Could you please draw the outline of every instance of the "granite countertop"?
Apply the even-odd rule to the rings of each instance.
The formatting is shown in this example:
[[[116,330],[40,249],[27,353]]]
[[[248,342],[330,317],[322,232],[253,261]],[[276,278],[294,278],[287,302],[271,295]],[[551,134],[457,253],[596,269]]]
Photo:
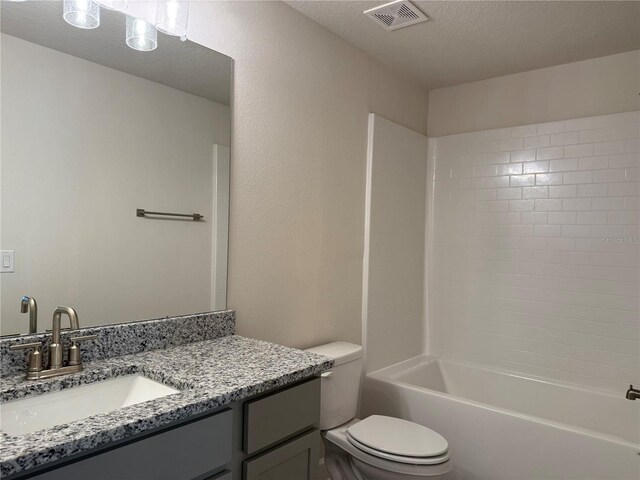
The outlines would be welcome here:
[[[0,402],[5,402],[31,395],[53,391],[136,373],[178,389],[179,393],[32,433],[19,436],[10,436],[0,429],[0,476],[6,476],[83,452],[223,406],[318,374],[332,367],[333,360],[322,356],[266,342],[235,335],[163,349],[93,361],[86,364],[83,372],[46,380],[26,381],[23,374],[3,377],[0,381]]]

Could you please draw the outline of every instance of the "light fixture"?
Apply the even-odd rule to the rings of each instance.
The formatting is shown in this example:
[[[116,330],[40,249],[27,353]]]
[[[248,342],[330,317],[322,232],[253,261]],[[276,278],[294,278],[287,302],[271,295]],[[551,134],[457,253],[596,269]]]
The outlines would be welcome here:
[[[157,46],[157,31],[153,25],[143,20],[128,16],[127,15],[126,24],[126,44],[133,49],[141,51],[153,51]]]
[[[100,24],[100,8],[97,3],[90,0],[64,0],[63,11],[63,17],[66,22],[76,27],[84,29],[92,29],[97,28]]]
[[[128,0],[94,0],[98,5],[107,9],[121,11],[125,11],[128,7]]]
[[[157,6],[156,21],[155,25],[158,30],[166,34],[180,37],[186,39],[188,19],[189,17],[189,6],[190,2],[187,0],[167,0],[163,1],[159,1]]]

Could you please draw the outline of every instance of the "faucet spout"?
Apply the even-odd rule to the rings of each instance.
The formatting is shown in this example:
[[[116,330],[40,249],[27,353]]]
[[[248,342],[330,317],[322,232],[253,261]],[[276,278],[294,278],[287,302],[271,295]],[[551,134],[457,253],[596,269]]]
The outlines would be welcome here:
[[[34,297],[24,296],[21,298],[20,311],[21,313],[25,313],[29,312],[29,334],[37,333],[37,303]]]
[[[626,393],[626,399],[631,400],[633,400],[640,399],[640,389],[635,389],[632,384],[630,386]]]
[[[54,312],[53,316],[52,335],[52,340],[49,349],[50,358],[49,369],[55,369],[63,367],[63,349],[61,344],[60,346],[61,318],[62,314],[68,315],[71,329],[75,330],[79,329],[79,320],[76,312],[72,307],[59,306]]]

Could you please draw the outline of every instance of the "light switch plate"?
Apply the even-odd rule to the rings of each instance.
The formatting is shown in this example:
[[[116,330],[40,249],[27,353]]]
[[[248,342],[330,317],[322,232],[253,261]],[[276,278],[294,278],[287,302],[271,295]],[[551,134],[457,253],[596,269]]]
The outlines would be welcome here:
[[[0,250],[0,273],[11,273],[15,271],[15,250]]]

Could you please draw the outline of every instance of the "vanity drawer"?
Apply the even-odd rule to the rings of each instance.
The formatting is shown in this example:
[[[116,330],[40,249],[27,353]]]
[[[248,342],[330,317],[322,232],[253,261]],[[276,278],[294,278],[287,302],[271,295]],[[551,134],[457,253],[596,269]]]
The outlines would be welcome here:
[[[232,429],[233,415],[230,409],[146,437],[128,444],[105,451],[99,452],[95,455],[35,476],[30,478],[41,480],[65,480],[76,479],[109,480],[184,479],[203,478],[207,473],[215,471],[231,461]]]
[[[319,453],[321,440],[319,430],[314,429],[298,437],[258,456],[243,462],[243,480],[309,480],[315,476],[319,461]]]
[[[320,378],[315,378],[306,382],[258,399],[246,402],[244,406],[244,433],[243,447],[246,454],[251,454],[282,441],[304,431],[318,423],[320,412]]]

